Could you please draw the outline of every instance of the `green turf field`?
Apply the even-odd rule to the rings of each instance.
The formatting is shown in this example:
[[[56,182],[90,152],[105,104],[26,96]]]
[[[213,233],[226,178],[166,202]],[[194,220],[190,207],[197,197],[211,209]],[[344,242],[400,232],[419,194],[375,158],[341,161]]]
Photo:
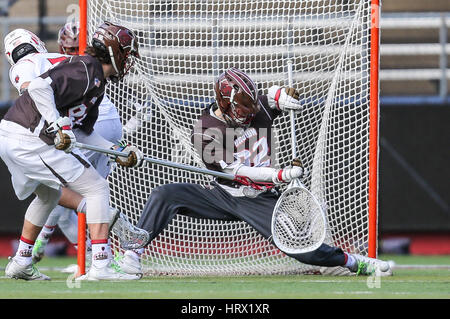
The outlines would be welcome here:
[[[39,265],[41,271],[51,277],[53,281],[41,282],[29,282],[4,278],[4,268],[7,263],[7,259],[0,259],[0,299],[41,298],[59,299],[63,298],[104,299],[255,299],[415,299],[450,299],[450,256],[385,256],[379,258],[396,261],[394,276],[381,278],[369,277],[341,277],[306,275],[282,276],[200,277],[146,277],[136,282],[83,282],[77,287],[69,275],[61,273],[57,270],[76,261],[72,258],[45,258]]]

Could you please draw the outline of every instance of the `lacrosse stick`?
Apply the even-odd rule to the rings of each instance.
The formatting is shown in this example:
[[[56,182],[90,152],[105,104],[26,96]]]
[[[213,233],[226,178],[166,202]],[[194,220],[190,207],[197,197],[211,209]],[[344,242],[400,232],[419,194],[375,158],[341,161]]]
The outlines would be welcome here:
[[[188,171],[210,175],[221,178],[229,180],[235,180],[236,176],[234,175],[220,172],[201,168],[177,163],[164,160],[157,159],[149,157],[144,157],[143,160],[151,163],[169,167],[182,169]],[[90,145],[82,143],[76,142],[75,141],[74,146],[78,148],[83,149],[89,150],[119,157],[128,157],[129,154],[124,152],[101,148],[94,145]]]
[[[124,214],[118,212],[115,217],[115,220],[110,227],[119,238],[122,248],[127,249],[135,249],[144,247],[149,242],[149,236],[148,232],[131,224],[128,219]],[[258,191],[263,191],[272,188],[274,184],[268,183],[261,183],[255,182],[244,176],[229,174],[197,167],[187,165],[148,157],[143,157],[144,161],[169,167],[182,169],[188,171],[210,175],[224,179],[236,181]],[[129,153],[122,152],[109,149],[105,149],[97,146],[76,142],[75,147],[115,156],[120,157],[128,157]]]
[[[294,179],[288,186],[279,198],[274,208],[271,227],[274,244],[282,251],[289,254],[297,254],[310,252],[315,250],[323,243],[326,233],[326,222],[325,215],[320,204],[313,194],[303,185],[299,179]],[[297,158],[296,149],[295,115],[293,110],[290,111],[292,153],[293,159]],[[292,63],[289,59],[288,64],[288,82],[290,87],[292,87]]]
[[[243,185],[248,186],[254,189],[259,190],[264,190],[272,188],[274,185],[271,183],[260,182],[256,182],[245,176],[237,175],[230,174],[212,170],[197,167],[173,162],[164,160],[157,159],[149,157],[144,157],[143,161],[168,167],[176,168],[186,170],[192,172],[204,174],[214,176],[220,178],[238,182]],[[84,143],[75,142],[74,145],[77,148],[89,150],[118,157],[128,157],[129,153],[107,149],[106,149],[93,145],[84,144]]]
[[[132,249],[136,249],[145,247],[148,243],[150,239],[150,235],[146,230],[138,228],[131,223],[125,215],[118,211],[116,211],[115,218],[110,226],[110,230],[112,230],[118,237],[122,248],[128,250]]]

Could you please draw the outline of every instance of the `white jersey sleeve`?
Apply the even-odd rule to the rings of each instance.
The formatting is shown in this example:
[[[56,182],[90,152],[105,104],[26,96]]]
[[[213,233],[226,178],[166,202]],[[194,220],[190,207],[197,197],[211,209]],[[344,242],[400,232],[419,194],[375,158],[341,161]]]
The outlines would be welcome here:
[[[38,76],[40,74],[35,74],[35,64],[31,59],[22,58],[19,62],[15,64],[10,68],[9,75],[10,80],[12,84],[17,90],[20,95],[21,93],[21,87],[25,82],[29,82]]]
[[[34,79],[48,70],[54,67],[69,56],[56,53],[33,53],[24,57],[11,67],[9,73],[10,80],[14,87],[18,90],[19,94],[21,93],[21,87],[23,83],[28,82]]]

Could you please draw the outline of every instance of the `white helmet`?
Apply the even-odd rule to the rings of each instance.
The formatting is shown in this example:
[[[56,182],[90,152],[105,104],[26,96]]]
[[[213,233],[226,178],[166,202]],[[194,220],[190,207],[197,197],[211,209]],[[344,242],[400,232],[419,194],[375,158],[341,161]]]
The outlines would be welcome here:
[[[8,61],[13,66],[17,61],[31,52],[46,53],[48,52],[46,48],[44,43],[33,33],[27,30],[23,29],[16,29],[5,36],[4,43],[6,57]]]

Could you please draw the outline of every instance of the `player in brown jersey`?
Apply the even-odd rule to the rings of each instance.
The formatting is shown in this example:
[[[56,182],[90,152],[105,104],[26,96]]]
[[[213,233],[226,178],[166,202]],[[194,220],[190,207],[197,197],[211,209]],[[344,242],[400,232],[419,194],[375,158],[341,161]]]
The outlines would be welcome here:
[[[15,102],[6,114],[0,124],[0,156],[8,167],[16,195],[21,201],[34,193],[36,196],[27,209],[18,249],[15,256],[11,258],[5,270],[6,277],[29,280],[49,280],[47,276],[40,273],[32,263],[31,253],[36,239],[49,214],[55,207],[60,199],[63,186],[81,195],[85,200],[83,207],[79,207],[78,211],[85,211],[92,245],[92,262],[88,274],[80,279],[101,280],[125,280],[140,279],[137,275],[131,276],[118,271],[113,264],[109,240],[109,224],[111,216],[109,209],[109,184],[89,163],[81,152],[73,146],[77,139],[105,147],[124,150],[130,154],[128,158],[115,158],[118,164],[128,167],[138,167],[142,162],[142,154],[136,147],[116,145],[102,138],[93,128],[98,116],[98,107],[103,97],[107,80],[121,80],[132,65],[133,59],[139,57],[137,39],[133,32],[124,27],[105,22],[95,32],[92,39],[92,45],[87,48],[85,56],[71,56],[30,82],[27,89]],[[77,138],[71,129],[77,129],[81,131]]]
[[[192,133],[192,142],[206,166],[210,169],[247,177],[250,181],[262,183],[273,186],[288,182],[303,175],[303,167],[291,166],[280,169],[271,167],[272,133],[271,128],[274,119],[284,111],[301,111],[302,107],[295,89],[272,86],[266,95],[259,95],[255,83],[243,72],[234,68],[230,68],[217,78],[215,85],[216,102],[205,110],[197,122]],[[276,187],[268,187],[256,190],[239,182],[231,182],[218,179],[209,187],[186,183],[162,185],[153,190],[145,206],[137,226],[148,231],[152,240],[162,232],[176,214],[183,214],[198,218],[205,218],[229,221],[241,220],[246,222],[267,239],[271,239],[271,222],[273,210],[280,194]],[[345,253],[340,248],[322,244],[317,250],[304,254],[288,255],[303,263],[325,267],[341,266],[353,273],[368,274],[378,270],[381,275],[391,275],[388,263],[359,255]],[[126,251],[119,264],[124,271],[130,273],[141,273],[140,256],[143,249]]]

